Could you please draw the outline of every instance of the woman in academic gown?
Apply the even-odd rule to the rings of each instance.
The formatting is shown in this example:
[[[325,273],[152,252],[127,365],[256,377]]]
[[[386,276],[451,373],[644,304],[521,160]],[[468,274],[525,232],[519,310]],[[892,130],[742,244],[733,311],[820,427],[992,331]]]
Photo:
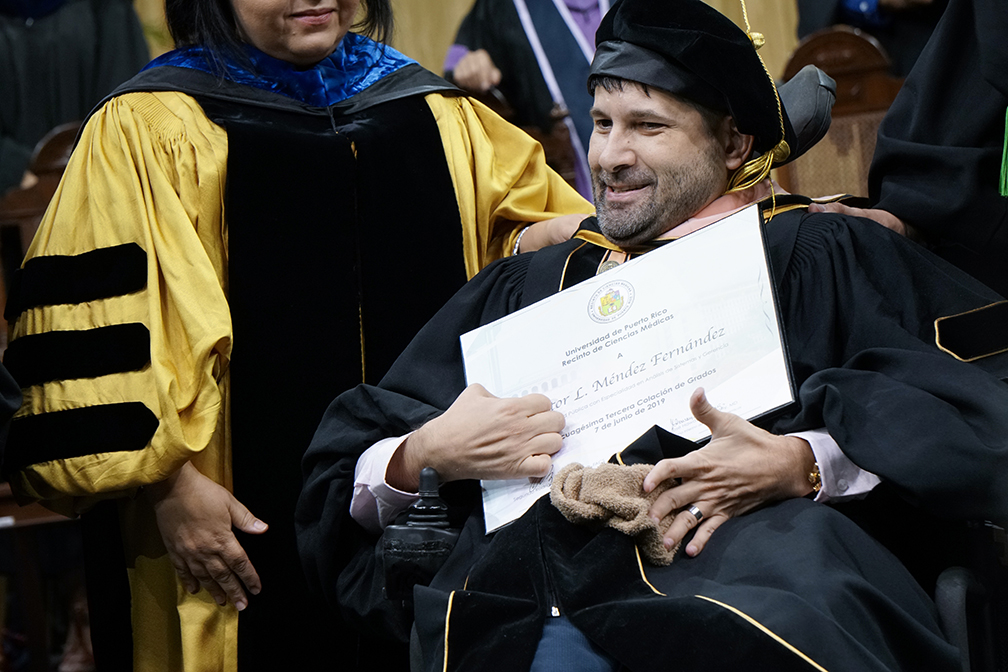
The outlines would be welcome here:
[[[167,2],[169,24],[178,46],[112,95],[89,119],[6,306],[14,331],[6,362],[27,400],[13,424],[3,469],[19,496],[72,515],[83,511],[96,659],[103,668],[211,670],[282,668],[292,657],[306,670],[334,664],[352,667],[357,644],[305,587],[296,552],[292,515],[301,483],[299,461],[329,400],[354,384],[377,381],[420,326],[467,278],[493,259],[541,242],[571,217],[525,229],[528,224],[592,208],[546,167],[540,146],[400,53],[351,30],[360,0],[207,0]],[[365,0],[362,33],[388,35],[392,18],[387,0]]]

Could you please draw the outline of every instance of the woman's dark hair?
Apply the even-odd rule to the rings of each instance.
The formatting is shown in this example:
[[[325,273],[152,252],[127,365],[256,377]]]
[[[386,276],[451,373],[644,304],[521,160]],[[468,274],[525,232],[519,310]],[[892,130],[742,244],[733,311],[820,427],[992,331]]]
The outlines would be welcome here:
[[[240,57],[244,56],[230,0],[166,0],[165,10],[168,27],[177,47],[203,46],[212,58],[217,59],[224,54]],[[393,21],[391,0],[360,0],[365,10],[363,19],[352,27],[355,31],[373,38],[379,42],[384,42],[392,35]]]

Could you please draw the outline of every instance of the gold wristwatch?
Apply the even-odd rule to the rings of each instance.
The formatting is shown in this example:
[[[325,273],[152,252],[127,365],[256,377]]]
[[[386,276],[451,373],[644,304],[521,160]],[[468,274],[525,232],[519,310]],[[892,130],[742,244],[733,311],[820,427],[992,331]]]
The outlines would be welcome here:
[[[813,494],[817,494],[821,490],[822,484],[821,475],[818,463],[816,462],[813,467],[813,470],[807,474],[807,478],[813,490]]]

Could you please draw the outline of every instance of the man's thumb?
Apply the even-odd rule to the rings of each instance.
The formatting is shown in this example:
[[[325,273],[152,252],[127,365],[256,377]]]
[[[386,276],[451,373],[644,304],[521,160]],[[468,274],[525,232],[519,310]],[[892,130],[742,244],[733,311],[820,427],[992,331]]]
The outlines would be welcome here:
[[[693,415],[697,420],[707,426],[713,436],[717,434],[717,427],[725,414],[720,411],[711,405],[707,399],[703,388],[697,388],[690,397],[690,408]]]

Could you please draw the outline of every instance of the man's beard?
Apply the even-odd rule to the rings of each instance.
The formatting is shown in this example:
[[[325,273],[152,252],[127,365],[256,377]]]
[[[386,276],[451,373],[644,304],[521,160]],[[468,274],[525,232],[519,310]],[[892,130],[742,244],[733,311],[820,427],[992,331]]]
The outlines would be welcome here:
[[[633,247],[654,239],[690,218],[721,193],[723,175],[716,169],[718,156],[712,144],[708,152],[693,165],[675,164],[656,174],[643,165],[611,174],[599,168],[592,175],[593,191],[599,227],[608,239],[624,247]],[[609,204],[605,198],[607,185],[647,185],[652,191],[648,199],[631,204]]]

